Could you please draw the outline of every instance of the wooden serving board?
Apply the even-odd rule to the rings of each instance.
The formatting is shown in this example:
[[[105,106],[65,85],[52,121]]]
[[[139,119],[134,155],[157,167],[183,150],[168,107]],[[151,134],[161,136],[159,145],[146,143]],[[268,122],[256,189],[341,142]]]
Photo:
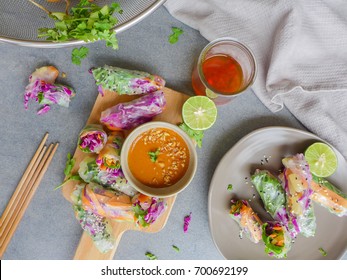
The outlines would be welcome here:
[[[75,254],[74,259],[85,260],[108,260],[113,258],[123,233],[128,230],[137,230],[154,233],[160,231],[165,226],[173,206],[176,196],[173,196],[167,199],[167,209],[154,224],[147,228],[143,229],[136,226],[135,223],[125,222],[112,222],[113,231],[115,239],[115,244],[114,249],[106,253],[107,254],[100,253],[87,233],[84,232],[81,238]],[[168,88],[164,88],[167,105],[163,113],[155,117],[153,120],[168,122],[174,124],[178,124],[182,122],[182,118],[181,114],[183,103],[190,97],[186,95]],[[100,123],[99,119],[102,111],[121,102],[126,102],[139,97],[137,96],[120,96],[106,91],[104,98],[100,94],[97,98],[88,120],[86,124]],[[88,154],[81,151],[77,147],[74,156],[76,163],[71,173],[77,173],[80,163]],[[70,196],[77,181],[69,181],[63,186],[62,191],[65,198],[71,202]],[[128,135],[130,131],[125,131],[125,134]]]

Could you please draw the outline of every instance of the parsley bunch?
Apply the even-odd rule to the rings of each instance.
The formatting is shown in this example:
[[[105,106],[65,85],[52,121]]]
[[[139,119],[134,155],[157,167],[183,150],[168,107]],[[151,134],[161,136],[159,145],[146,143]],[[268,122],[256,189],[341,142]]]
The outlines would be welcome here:
[[[118,49],[118,43],[116,38],[116,34],[113,28],[118,22],[117,18],[112,15],[116,12],[122,14],[121,6],[117,3],[112,3],[110,6],[106,5],[102,7],[99,6],[86,0],[82,0],[74,7],[72,7],[69,14],[58,12],[52,12],[45,10],[55,22],[55,27],[51,28],[40,28],[39,31],[38,37],[57,42],[64,42],[73,39],[82,40],[86,42],[93,42],[99,40],[104,40],[107,47],[111,47],[114,49]]]

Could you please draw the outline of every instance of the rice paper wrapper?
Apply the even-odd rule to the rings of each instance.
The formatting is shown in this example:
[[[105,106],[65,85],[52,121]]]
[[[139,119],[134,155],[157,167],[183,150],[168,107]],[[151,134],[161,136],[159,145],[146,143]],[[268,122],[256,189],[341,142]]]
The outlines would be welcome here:
[[[151,120],[155,116],[163,112],[165,108],[166,102],[164,94],[162,91],[158,91],[152,94],[148,94],[141,97],[132,101],[124,103],[120,103],[102,112],[101,115],[100,122],[105,125],[111,130],[126,130],[131,129]]]
[[[335,186],[326,179],[324,178],[320,178],[316,176],[312,175],[311,187],[313,191],[311,198],[313,201],[324,207],[331,213],[340,217],[347,216],[347,195],[345,194]]]
[[[110,188],[123,193],[132,197],[133,196],[138,193],[128,182],[125,177],[123,172],[120,167],[120,169],[112,169],[108,168],[102,171],[96,161],[95,155],[94,157],[88,157],[84,158],[82,162],[80,163],[78,172],[80,176],[84,181],[89,183],[92,182],[102,185],[103,187]]]
[[[104,147],[107,141],[107,135],[105,131],[103,129],[101,125],[97,124],[89,124],[84,127],[80,133],[79,138],[78,145],[79,149],[83,152],[90,153],[99,153]]]
[[[96,162],[99,166],[101,170],[112,169],[120,169],[121,167],[120,158],[120,154],[121,150],[124,140],[124,134],[120,131],[116,131],[118,132],[113,132],[109,134],[108,139],[105,146],[100,152],[96,160]]]
[[[278,179],[267,170],[261,170],[257,169],[251,178],[252,182],[260,196],[266,210],[270,214],[272,218],[282,223],[289,231],[289,219],[286,208],[286,195],[280,180]],[[296,235],[294,233],[293,237]]]
[[[106,218],[117,221],[127,221],[134,222],[134,213],[132,210],[132,206],[131,197],[121,193],[118,193],[115,191],[107,189],[97,184],[93,183],[88,183],[83,189],[81,195],[82,207],[86,210]]]
[[[33,100],[44,106],[38,111],[39,115],[46,113],[50,110],[50,105],[57,104],[64,107],[69,107],[69,103],[74,97],[76,93],[71,87],[59,84],[55,84],[55,80],[60,72],[54,67],[52,66],[45,66],[38,69],[31,74],[29,78],[29,84],[26,86],[24,96],[24,106],[26,110],[28,107],[29,100]]]
[[[91,69],[94,78],[100,94],[104,95],[104,90],[106,90],[118,93],[120,95],[137,95],[142,94],[153,93],[157,91],[162,89],[165,85],[165,80],[161,77],[157,75],[153,75],[146,72],[134,70],[129,70],[105,65],[104,67],[100,67]]]
[[[242,236],[243,232],[253,243],[258,243],[262,238],[262,222],[258,216],[253,210],[249,204],[247,200],[237,200],[231,199],[231,206],[229,214],[230,214],[231,218],[235,220],[238,224],[240,228],[240,235]]]
[[[265,251],[269,256],[277,258],[286,258],[289,251],[291,249],[292,241],[290,234],[285,226],[279,222],[275,221],[269,221],[264,223],[262,227],[262,238],[265,245]]]
[[[133,205],[133,209],[135,216],[136,224],[141,227],[147,227],[154,223],[165,211],[167,207],[167,203],[165,198],[152,197],[139,193],[132,198]]]
[[[285,158],[281,161],[285,167],[283,174],[283,186],[286,193],[287,206],[287,210],[292,228],[294,232],[303,234],[306,237],[314,236],[316,228],[316,219],[314,214],[313,205],[310,198],[313,192],[311,186],[312,176],[309,169],[309,166],[304,157],[303,154],[298,154],[294,156]]]
[[[86,186],[86,184],[78,184],[75,188],[71,196],[71,198],[74,204],[73,208],[74,208],[76,218],[79,222],[82,228],[92,239],[94,243],[97,248],[101,253],[105,253],[114,248],[115,244],[115,239],[113,235],[112,227],[108,219],[92,211],[85,209],[82,203],[82,193]]]

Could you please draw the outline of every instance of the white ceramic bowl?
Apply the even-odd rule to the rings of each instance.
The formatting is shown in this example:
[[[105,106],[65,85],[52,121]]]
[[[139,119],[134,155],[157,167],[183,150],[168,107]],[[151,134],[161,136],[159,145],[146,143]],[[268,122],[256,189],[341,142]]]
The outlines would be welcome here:
[[[180,192],[187,187],[193,178],[195,174],[197,167],[197,155],[194,143],[184,131],[183,131],[177,126],[169,123],[156,121],[157,122],[150,122],[142,125],[133,130],[128,136],[125,140],[122,148],[121,155],[121,161],[122,169],[126,178],[133,187],[137,190],[142,193],[150,196],[163,197],[168,197],[176,194]],[[155,128],[164,128],[169,129],[179,134],[187,145],[190,155],[189,165],[187,170],[183,177],[176,183],[170,186],[165,187],[161,188],[156,188],[150,187],[142,183],[135,178],[131,172],[128,165],[128,156],[129,150],[133,142],[138,136],[147,131]]]

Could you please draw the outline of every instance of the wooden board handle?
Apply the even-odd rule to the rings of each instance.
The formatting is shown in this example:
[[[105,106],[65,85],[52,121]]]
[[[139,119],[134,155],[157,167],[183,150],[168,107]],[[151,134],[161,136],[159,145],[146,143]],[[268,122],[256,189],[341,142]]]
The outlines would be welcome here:
[[[115,239],[115,243],[113,249],[109,251],[106,253],[101,253],[94,244],[93,240],[91,238],[86,232],[83,232],[81,239],[77,248],[74,256],[74,260],[112,260],[114,256],[119,243],[123,234],[127,228],[123,226],[121,227],[117,226],[119,227],[114,228],[113,235]]]

